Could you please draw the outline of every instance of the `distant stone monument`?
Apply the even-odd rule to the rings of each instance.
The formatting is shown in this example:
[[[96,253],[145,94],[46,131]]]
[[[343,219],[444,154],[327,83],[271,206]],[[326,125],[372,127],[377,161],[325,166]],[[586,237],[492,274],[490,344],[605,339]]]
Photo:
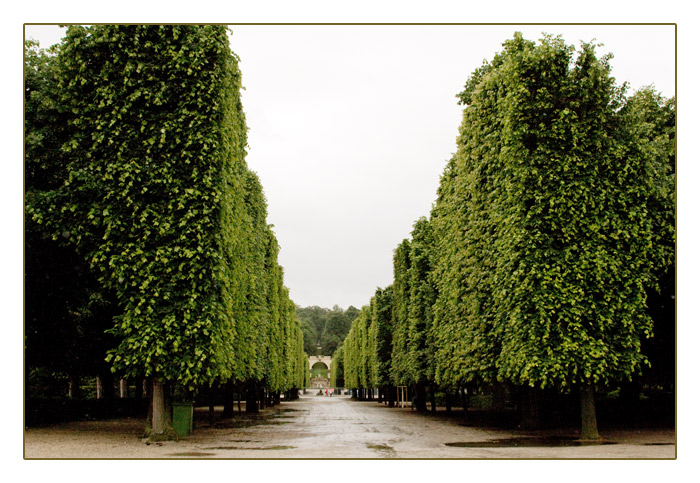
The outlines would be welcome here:
[[[330,368],[332,357],[330,356],[309,356],[309,367],[310,375],[309,379],[311,388],[330,388]]]

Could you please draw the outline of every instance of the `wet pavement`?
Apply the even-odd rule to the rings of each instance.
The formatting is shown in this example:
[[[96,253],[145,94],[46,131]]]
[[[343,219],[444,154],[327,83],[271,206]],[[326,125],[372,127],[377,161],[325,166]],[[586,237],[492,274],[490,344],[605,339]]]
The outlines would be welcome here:
[[[200,422],[203,414],[199,409],[198,426],[193,434],[179,441],[147,444],[140,438],[144,421],[133,419],[69,423],[40,428],[30,428],[25,431],[25,458],[198,458],[255,459],[260,458],[283,459],[381,459],[390,458],[413,459],[515,459],[524,458],[547,459],[609,459],[668,459],[676,457],[675,432],[671,429],[601,431],[605,444],[583,445],[569,434],[546,432],[527,432],[463,426],[450,419],[432,414],[420,414],[407,408],[389,408],[375,401],[359,402],[344,396],[327,397],[307,395],[295,401],[285,402],[256,416],[238,415],[233,420],[220,420],[212,427]]]

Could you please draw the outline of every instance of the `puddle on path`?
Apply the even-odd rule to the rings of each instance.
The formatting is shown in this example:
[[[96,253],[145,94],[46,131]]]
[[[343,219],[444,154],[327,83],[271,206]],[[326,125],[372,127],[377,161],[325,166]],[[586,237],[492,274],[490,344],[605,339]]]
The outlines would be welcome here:
[[[281,408],[271,414],[248,414],[241,416],[237,416],[230,419],[216,421],[213,427],[217,429],[244,428],[259,425],[273,425],[288,424],[294,422],[293,420],[303,413],[309,412],[308,410],[288,408]],[[291,412],[296,412],[300,414],[285,414]]]
[[[294,446],[276,445],[277,446],[253,447],[231,446],[227,446],[209,447],[203,449],[211,450],[283,450],[296,448]]]
[[[391,457],[396,457],[396,452],[393,447],[383,444],[367,444],[366,447],[376,451],[384,457],[393,458]]]
[[[611,445],[618,444],[615,442],[606,441],[596,442],[582,441],[575,438],[557,437],[541,438],[517,437],[515,438],[497,439],[493,440],[470,442],[461,442],[445,443],[445,446],[465,448],[494,448],[517,447],[565,447],[580,446]]]

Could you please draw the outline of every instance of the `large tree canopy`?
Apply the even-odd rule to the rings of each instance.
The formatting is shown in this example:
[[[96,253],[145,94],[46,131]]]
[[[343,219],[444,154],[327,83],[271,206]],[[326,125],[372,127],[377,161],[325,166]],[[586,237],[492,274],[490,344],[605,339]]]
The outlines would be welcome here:
[[[458,97],[465,107],[456,150],[445,169],[430,220],[418,219],[410,240],[404,240],[394,252],[391,363],[394,384],[415,384],[420,399],[420,385],[431,381],[448,390],[474,383],[508,382],[514,385],[568,391],[572,386],[582,389],[582,415],[591,415],[593,386],[630,380],[649,363],[641,344],[652,335],[652,312],[663,324],[662,352],[673,353],[669,345],[672,309],[670,276],[675,263],[675,99],[665,100],[651,89],[643,89],[628,99],[611,75],[610,56],[597,58],[594,45],[583,43],[578,51],[558,37],[546,36],[536,44],[516,34],[493,59],[475,70]],[[346,369],[356,383],[353,361],[359,356],[363,319],[359,319],[344,344]],[[646,294],[660,287],[660,299],[650,309]],[[596,437],[595,427],[581,435]]]
[[[62,122],[45,122],[36,115],[26,134],[31,146],[50,145],[56,155],[34,148],[27,150],[27,173],[36,189],[27,195],[28,220],[56,240],[64,240],[85,259],[101,288],[115,294],[118,311],[111,332],[118,344],[108,355],[113,368],[128,376],[148,376],[190,387],[232,380],[263,380],[271,391],[282,391],[304,382],[302,335],[278,262],[278,243],[266,220],[266,203],[258,177],[245,165],[246,127],[240,96],[241,80],[237,57],[230,50],[226,27],[213,25],[102,25],[69,27],[45,82],[51,83],[59,109],[41,111]],[[29,55],[27,66],[40,73],[40,57]],[[39,75],[29,78],[31,86],[39,85]]]

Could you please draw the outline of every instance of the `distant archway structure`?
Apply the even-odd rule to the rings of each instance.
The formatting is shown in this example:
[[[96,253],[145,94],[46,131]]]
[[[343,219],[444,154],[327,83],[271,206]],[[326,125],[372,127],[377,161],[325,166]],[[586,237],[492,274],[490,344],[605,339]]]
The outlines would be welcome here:
[[[332,358],[331,356],[309,356],[309,380],[311,388],[328,388],[330,384],[330,369]]]
[[[309,371],[317,362],[321,362],[325,364],[329,370],[331,365],[332,357],[330,356],[310,356],[309,359]]]

